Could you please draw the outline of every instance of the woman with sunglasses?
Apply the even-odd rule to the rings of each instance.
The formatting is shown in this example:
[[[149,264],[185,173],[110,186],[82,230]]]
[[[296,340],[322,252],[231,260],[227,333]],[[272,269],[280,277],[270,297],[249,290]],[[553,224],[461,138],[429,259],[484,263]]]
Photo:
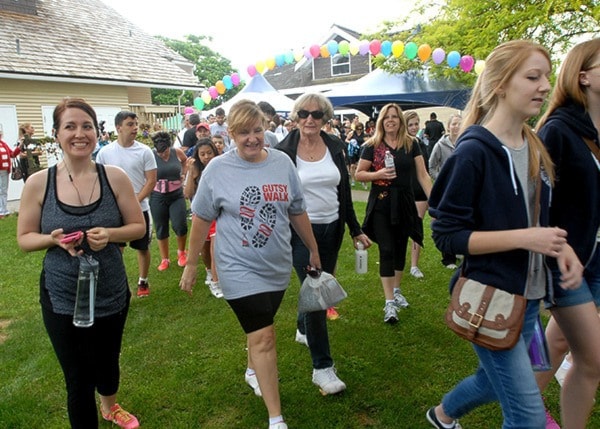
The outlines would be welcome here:
[[[391,103],[383,107],[377,120],[374,134],[364,145],[356,171],[356,180],[363,182],[372,181],[363,228],[379,245],[380,263],[379,271],[385,297],[384,322],[393,324],[398,321],[397,309],[409,306],[401,292],[400,285],[405,264],[409,236],[418,246],[423,246],[423,227],[415,206],[412,179],[414,173],[428,198],[432,185],[419,146],[408,133],[405,119],[399,105]],[[394,167],[386,167],[385,156],[393,157]]]
[[[302,184],[306,201],[308,214],[318,246],[323,270],[334,275],[339,251],[343,240],[344,226],[348,225],[355,247],[360,241],[366,249],[371,245],[369,238],[362,232],[353,207],[350,185],[345,160],[344,145],[339,138],[322,131],[323,124],[333,117],[333,107],[325,96],[315,93],[307,93],[297,99],[291,113],[291,118],[297,122],[297,128],[293,130],[275,147],[287,154],[296,165]],[[322,394],[335,394],[345,390],[346,386],[337,376],[331,353],[328,335],[326,311],[318,311],[298,315],[297,341],[309,346],[313,364],[313,383],[319,387]],[[293,262],[296,273],[301,283],[306,279],[304,269],[309,263],[309,252],[296,233],[292,231]]]
[[[549,259],[548,263],[553,275],[553,295],[547,299],[546,306],[553,313],[546,330],[553,369],[559,367],[565,352],[565,337],[572,356],[572,365],[561,389],[561,417],[564,427],[572,429],[585,428],[588,418],[593,407],[600,378],[600,320],[597,313],[600,302],[600,206],[600,112],[600,37],[579,44],[572,48],[563,62],[548,108],[537,125],[540,136],[549,153],[556,168],[557,178],[550,209],[550,223],[566,230],[569,242],[585,268],[583,280],[578,288],[566,289],[561,288],[561,274],[556,259]],[[553,376],[552,372],[537,374],[538,384],[543,391]]]

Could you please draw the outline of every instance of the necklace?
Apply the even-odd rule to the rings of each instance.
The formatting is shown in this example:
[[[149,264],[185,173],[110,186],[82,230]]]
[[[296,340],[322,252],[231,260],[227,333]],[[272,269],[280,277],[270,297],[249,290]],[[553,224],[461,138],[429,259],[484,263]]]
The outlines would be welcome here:
[[[69,168],[68,168],[67,164],[63,159],[63,163],[67,171],[69,180],[76,192],[81,206],[89,205],[91,203],[97,182],[98,182],[98,175],[97,173],[92,187],[92,188],[87,204],[84,204],[79,190],[78,188],[75,184]]]

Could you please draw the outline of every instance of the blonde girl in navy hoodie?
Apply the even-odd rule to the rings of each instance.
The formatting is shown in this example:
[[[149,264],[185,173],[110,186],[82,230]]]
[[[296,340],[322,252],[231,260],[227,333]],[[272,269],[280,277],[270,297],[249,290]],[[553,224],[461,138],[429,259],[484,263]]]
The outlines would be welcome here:
[[[600,108],[600,37],[577,45],[568,54],[564,61],[546,113],[538,123],[539,134],[548,150],[556,167],[557,178],[550,210],[550,222],[566,230],[569,241],[579,259],[585,266],[584,276],[580,287],[576,289],[563,289],[560,285],[560,271],[553,260],[549,260],[553,282],[553,296],[546,302],[553,316],[546,329],[554,368],[558,368],[563,357],[560,350],[565,337],[572,354],[573,364],[561,390],[561,414],[563,426],[572,429],[585,428],[600,380],[600,320],[597,314],[597,308],[600,304],[600,252],[598,244],[600,237],[600,162],[592,153],[585,139],[599,152]],[[540,388],[544,389],[554,374],[542,374],[538,375]]]
[[[543,403],[528,356],[528,347],[539,310],[540,300],[546,296],[547,288],[546,270],[543,263],[543,255],[558,258],[565,287],[574,287],[581,279],[581,266],[566,240],[566,230],[547,226],[550,189],[554,176],[551,160],[540,140],[526,123],[527,118],[538,115],[550,88],[551,61],[546,50],[539,45],[526,41],[511,41],[498,46],[487,58],[485,68],[478,78],[463,118],[462,129],[455,152],[446,162],[434,184],[430,198],[433,238],[440,251],[466,255],[461,270],[466,277],[527,297],[528,303],[521,338],[511,350],[494,351],[473,344],[480,362],[475,373],[459,382],[442,400],[441,404],[429,409],[425,417],[435,428],[461,428],[456,420],[480,405],[498,401],[502,409],[504,429],[515,428],[545,429],[545,416]],[[536,186],[541,186],[539,218],[534,219]],[[454,287],[455,275],[450,286]]]

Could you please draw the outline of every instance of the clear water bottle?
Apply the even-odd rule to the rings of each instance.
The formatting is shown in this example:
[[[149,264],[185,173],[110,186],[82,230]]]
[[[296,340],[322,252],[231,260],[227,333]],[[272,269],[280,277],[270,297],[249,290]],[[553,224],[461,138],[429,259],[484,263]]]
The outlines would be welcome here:
[[[363,274],[367,273],[367,269],[368,255],[367,250],[364,249],[363,242],[357,242],[357,247],[355,251],[355,271],[359,274]]]
[[[386,150],[384,158],[384,162],[385,168],[390,168],[394,169],[394,174],[395,172],[395,164],[393,155],[391,154],[389,150]]]
[[[538,315],[535,325],[534,331],[529,348],[529,355],[533,370],[536,371],[547,371],[552,368],[549,355],[548,347],[545,335],[544,327],[542,323],[540,315]]]
[[[73,324],[77,327],[91,327],[94,322],[94,313],[96,290],[99,268],[99,263],[96,259],[89,255],[78,256],[79,262],[79,271],[75,304],[73,319]]]

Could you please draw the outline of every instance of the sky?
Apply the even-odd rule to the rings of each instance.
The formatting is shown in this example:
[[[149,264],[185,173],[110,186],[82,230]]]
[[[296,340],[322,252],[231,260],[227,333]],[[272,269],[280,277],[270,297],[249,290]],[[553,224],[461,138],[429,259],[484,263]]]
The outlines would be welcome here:
[[[362,33],[375,32],[383,21],[394,21],[410,10],[415,0],[392,1],[388,0],[347,0],[336,6],[325,0],[305,0],[285,2],[259,0],[253,1],[238,0],[203,2],[188,0],[168,0],[160,2],[150,2],[146,0],[101,0],[146,33],[181,40],[187,34],[210,36],[214,40],[205,44],[231,61],[233,68],[239,69],[242,79],[248,79],[247,66],[289,51],[324,42],[332,25],[336,24]]]

